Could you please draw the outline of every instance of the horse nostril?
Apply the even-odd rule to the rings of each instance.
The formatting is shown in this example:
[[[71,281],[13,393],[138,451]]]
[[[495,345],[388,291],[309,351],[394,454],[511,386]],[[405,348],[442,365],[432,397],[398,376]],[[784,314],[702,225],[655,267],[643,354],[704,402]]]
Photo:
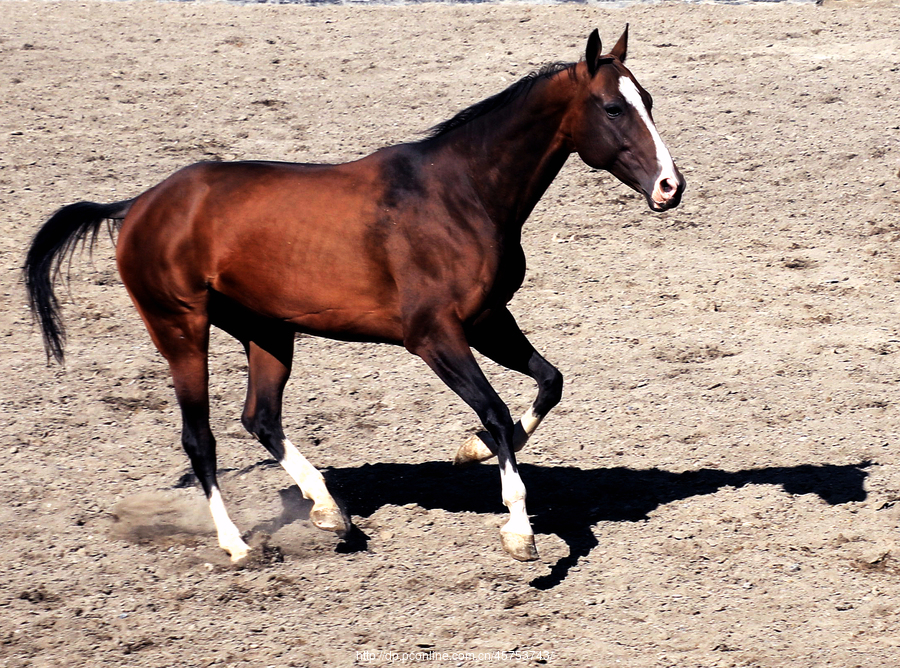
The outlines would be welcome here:
[[[677,190],[677,186],[670,178],[664,178],[660,183],[660,188],[663,193],[669,194]]]

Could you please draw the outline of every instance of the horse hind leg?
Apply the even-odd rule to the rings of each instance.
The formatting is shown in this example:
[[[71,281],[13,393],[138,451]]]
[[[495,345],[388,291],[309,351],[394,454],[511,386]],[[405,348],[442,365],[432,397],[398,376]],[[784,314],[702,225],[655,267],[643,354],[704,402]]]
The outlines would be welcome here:
[[[245,343],[249,367],[248,391],[241,422],[278,461],[299,487],[303,496],[313,502],[310,519],[317,528],[342,534],[349,529],[350,523],[327,489],[323,476],[298,450],[285,436],[282,425],[282,403],[283,391],[291,371],[293,348],[293,331],[279,328],[264,335],[257,335]]]
[[[205,313],[198,309],[178,314],[157,315],[141,307],[137,301],[140,312],[156,346],[169,363],[176,395],[182,414],[182,443],[205,494],[216,529],[219,546],[228,553],[234,563],[245,560],[251,549],[243,540],[239,531],[227,513],[218,484],[216,472],[216,443],[209,424],[208,362],[209,323]]]

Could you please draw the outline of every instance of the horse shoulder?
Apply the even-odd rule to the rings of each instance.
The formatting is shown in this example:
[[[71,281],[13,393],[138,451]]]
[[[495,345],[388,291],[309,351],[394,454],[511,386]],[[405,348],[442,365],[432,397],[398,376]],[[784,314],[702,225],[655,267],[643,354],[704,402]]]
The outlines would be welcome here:
[[[439,311],[450,313],[464,321],[476,317],[497,294],[510,292],[510,279],[504,275],[511,267],[516,274],[517,258],[522,252],[516,240],[507,240],[485,210],[463,165],[429,153],[414,145],[400,145],[376,153],[382,178],[376,218],[372,223],[372,239],[383,249],[396,284],[404,318],[431,318]],[[512,280],[516,288],[522,283],[520,278]],[[510,252],[510,241],[520,250]]]

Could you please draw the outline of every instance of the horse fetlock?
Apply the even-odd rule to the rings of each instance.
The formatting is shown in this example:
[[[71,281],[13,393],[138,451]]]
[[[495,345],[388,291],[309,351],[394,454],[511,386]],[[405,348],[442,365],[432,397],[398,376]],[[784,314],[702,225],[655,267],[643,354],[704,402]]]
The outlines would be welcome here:
[[[501,497],[504,505],[510,510],[511,518],[522,518],[526,524],[528,523],[527,514],[525,507],[526,491],[524,484],[518,476],[508,475],[504,477]]]
[[[513,446],[512,448],[514,452],[518,452],[523,449],[525,445],[526,445],[533,430],[529,431],[524,427],[522,422],[517,422],[514,427],[513,442]]]
[[[510,509],[512,517],[525,517],[527,521],[527,515],[525,511],[525,507],[526,491],[524,486],[516,486],[511,489],[508,487],[502,494],[502,500],[504,505]]]
[[[525,435],[526,439],[535,431],[542,421],[543,417],[536,414],[533,408],[529,408],[523,415],[518,423]]]

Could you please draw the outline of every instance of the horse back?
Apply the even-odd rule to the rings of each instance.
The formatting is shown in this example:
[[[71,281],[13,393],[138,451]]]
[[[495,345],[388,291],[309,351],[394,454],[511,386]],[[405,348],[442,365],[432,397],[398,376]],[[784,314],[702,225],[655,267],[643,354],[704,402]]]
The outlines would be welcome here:
[[[479,311],[499,262],[491,258],[492,239],[489,227],[466,189],[464,174],[409,145],[387,148],[356,162],[334,165],[261,162],[199,163],[182,169],[137,199],[123,224],[117,250],[120,275],[137,303],[145,302],[167,309],[194,308],[203,303],[211,289],[267,317],[290,322],[299,330],[339,338],[403,342],[405,316],[424,302],[468,315]]]

